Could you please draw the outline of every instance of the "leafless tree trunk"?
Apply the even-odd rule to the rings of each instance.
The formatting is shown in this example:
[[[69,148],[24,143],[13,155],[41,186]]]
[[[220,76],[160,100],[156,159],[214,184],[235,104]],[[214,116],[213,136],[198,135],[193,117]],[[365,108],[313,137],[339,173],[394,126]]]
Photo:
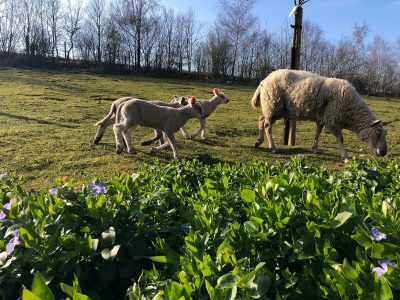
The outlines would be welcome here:
[[[69,61],[71,52],[74,48],[75,37],[76,33],[80,30],[81,16],[81,8],[79,4],[72,5],[70,0],[68,0],[67,3],[66,10],[64,14],[64,30],[67,36],[69,44],[68,49],[66,49],[66,57],[67,61]],[[74,57],[73,53],[72,51],[73,59],[74,59]]]

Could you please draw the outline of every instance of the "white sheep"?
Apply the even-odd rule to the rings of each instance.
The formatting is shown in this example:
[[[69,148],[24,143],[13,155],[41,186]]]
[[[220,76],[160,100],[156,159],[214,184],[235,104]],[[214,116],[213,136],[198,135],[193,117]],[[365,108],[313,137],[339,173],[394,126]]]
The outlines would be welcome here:
[[[133,146],[131,136],[133,130],[138,126],[143,126],[152,128],[159,131],[162,131],[166,140],[162,145],[152,148],[150,152],[158,151],[164,149],[170,145],[173,151],[174,158],[178,160],[179,156],[176,141],[174,135],[190,118],[204,118],[203,110],[201,104],[197,103],[195,97],[190,97],[188,105],[178,108],[160,106],[150,102],[138,99],[129,100],[121,104],[118,108],[116,115],[116,122],[113,127],[116,141],[116,151],[119,155],[123,150],[123,140],[126,144],[128,153],[137,154]]]
[[[214,96],[208,100],[198,100],[196,101],[202,105],[204,114],[204,118],[200,118],[200,126],[198,130],[194,134],[190,135],[186,132],[188,132],[184,125],[181,129],[187,139],[189,137],[193,139],[201,132],[202,139],[206,139],[206,119],[213,113],[217,106],[221,104],[225,104],[229,102],[228,98],[216,88],[214,88],[213,91]],[[161,132],[157,132],[153,139],[142,142],[142,146],[150,144],[163,137]]]
[[[348,155],[344,147],[342,129],[347,129],[357,134],[360,139],[371,147],[377,156],[383,156],[387,155],[386,131],[383,126],[387,124],[380,121],[371,111],[365,102],[348,81],[340,79],[323,77],[306,71],[286,70],[278,70],[273,72],[260,83],[251,101],[251,105],[255,108],[262,106],[263,115],[259,120],[259,138],[255,145],[257,147],[264,141],[264,128],[270,148],[274,153],[276,149],[272,135],[272,127],[275,121],[282,118],[288,120],[303,120],[314,121],[317,125],[313,148],[315,154],[318,150],[318,144],[319,136],[324,126],[336,137],[339,146],[341,157],[348,162]]]
[[[129,100],[134,99],[134,97],[124,97],[116,100],[112,103],[109,113],[100,121],[95,124],[95,125],[99,126],[97,131],[93,140],[93,144],[98,144],[101,140],[107,127],[114,124],[116,119],[115,115],[119,106],[123,103]],[[156,100],[151,101],[151,102],[160,106],[167,106],[177,108],[188,104],[187,98],[183,97],[177,97],[176,94],[170,103]],[[188,132],[184,129],[182,129],[182,133],[186,139],[190,137]],[[153,138],[151,140],[143,142],[142,144],[146,145],[146,143],[153,142]],[[157,137],[154,141],[161,139],[159,138],[156,130],[155,135]]]

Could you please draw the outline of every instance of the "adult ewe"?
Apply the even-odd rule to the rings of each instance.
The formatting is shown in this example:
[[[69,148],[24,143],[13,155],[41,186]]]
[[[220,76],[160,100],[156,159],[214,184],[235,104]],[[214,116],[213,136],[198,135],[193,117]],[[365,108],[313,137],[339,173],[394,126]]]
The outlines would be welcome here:
[[[138,99],[129,100],[120,105],[116,113],[116,123],[113,127],[116,141],[116,150],[119,155],[124,149],[123,140],[127,146],[128,153],[137,154],[133,146],[131,136],[133,129],[139,126],[143,126],[152,128],[158,131],[162,131],[166,140],[162,145],[152,148],[151,152],[162,150],[170,145],[173,151],[175,160],[179,158],[179,155],[174,135],[190,118],[203,118],[204,114],[201,104],[197,103],[195,97],[190,97],[188,105],[178,108],[160,106],[150,102]]]
[[[129,100],[136,99],[133,97],[124,97],[116,100],[112,102],[110,110],[108,114],[100,121],[94,124],[98,126],[98,129],[93,140],[93,144],[98,144],[101,140],[107,127],[114,124],[116,119],[115,115],[119,106]],[[150,101],[154,104],[161,106],[167,106],[177,108],[183,106],[188,105],[187,98],[183,97],[179,97],[175,95],[171,102],[165,102],[156,100]],[[186,138],[190,137],[189,133],[182,128],[182,133]],[[160,139],[159,137],[155,140]],[[157,131],[156,134],[157,137]]]
[[[318,142],[319,136],[324,126],[336,137],[339,146],[341,157],[348,162],[348,155],[344,147],[342,129],[347,129],[357,134],[360,139],[371,147],[377,156],[383,156],[387,155],[386,131],[384,125],[371,111],[362,98],[348,81],[335,78],[327,78],[306,71],[288,70],[278,70],[273,72],[260,83],[251,101],[251,105],[255,108],[262,106],[263,115],[259,120],[259,138],[255,145],[257,147],[264,141],[264,128],[271,151],[276,153],[276,149],[272,135],[272,127],[275,121],[282,118],[289,120],[300,120],[315,121],[317,125],[315,139],[312,147],[315,153],[318,151]]]

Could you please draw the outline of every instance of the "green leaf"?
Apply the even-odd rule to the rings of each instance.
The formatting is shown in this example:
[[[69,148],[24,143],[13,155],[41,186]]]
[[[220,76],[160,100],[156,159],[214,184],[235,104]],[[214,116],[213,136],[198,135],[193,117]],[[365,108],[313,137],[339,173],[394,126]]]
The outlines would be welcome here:
[[[183,286],[180,284],[174,281],[171,281],[173,282],[169,285],[167,285],[165,289],[165,293],[166,299],[171,299],[171,300],[175,299],[179,299],[181,295],[183,290]]]
[[[371,254],[372,258],[380,259],[383,258],[387,258],[393,260],[397,259],[396,258],[396,253],[400,253],[400,247],[390,243],[375,243],[372,248]]]
[[[253,190],[247,189],[243,189],[241,192],[241,196],[242,200],[248,203],[254,202],[255,200],[255,192]]]
[[[120,245],[116,245],[111,249],[105,248],[107,249],[102,250],[101,254],[103,258],[103,259],[113,261],[117,255],[120,248]]]
[[[170,258],[167,256],[150,256],[149,259],[155,262],[162,263],[169,263],[174,264],[175,262],[175,260]]]
[[[374,287],[374,300],[389,300],[393,299],[393,295],[390,287],[384,277],[380,277],[379,279],[375,280]]]
[[[217,282],[217,286],[221,288],[231,288],[235,286],[236,286],[240,279],[240,277],[231,273],[228,273],[218,278]]]
[[[33,293],[27,289],[25,289],[27,288],[23,289],[22,298],[22,300],[42,300],[41,298],[37,296]]]
[[[52,292],[48,287],[46,284],[44,279],[40,273],[41,272],[36,272],[32,285],[32,293],[40,299],[45,300],[54,300],[55,298]]]
[[[344,211],[346,212],[342,212],[337,215],[332,222],[332,226],[333,228],[337,228],[343,225],[353,214],[354,213],[350,212]]]

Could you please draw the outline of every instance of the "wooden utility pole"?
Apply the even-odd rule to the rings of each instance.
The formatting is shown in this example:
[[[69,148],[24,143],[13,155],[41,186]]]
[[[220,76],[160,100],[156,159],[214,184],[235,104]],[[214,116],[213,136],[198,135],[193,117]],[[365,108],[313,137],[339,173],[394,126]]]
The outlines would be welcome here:
[[[294,15],[295,19],[294,25],[290,25],[293,29],[293,42],[291,52],[291,64],[290,68],[294,70],[300,70],[300,58],[301,40],[302,22],[303,10],[302,5],[310,0],[294,0],[294,4],[295,6],[293,10]],[[294,120],[292,121],[286,120],[283,135],[283,144],[285,145],[294,146],[296,137],[296,121]]]

